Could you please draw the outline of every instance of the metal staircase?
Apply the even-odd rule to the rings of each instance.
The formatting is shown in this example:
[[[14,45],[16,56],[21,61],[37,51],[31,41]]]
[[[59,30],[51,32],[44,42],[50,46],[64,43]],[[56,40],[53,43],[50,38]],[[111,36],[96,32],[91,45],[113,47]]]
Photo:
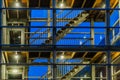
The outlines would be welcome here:
[[[57,31],[56,36],[56,41],[57,41],[64,37],[67,33],[71,32],[72,29],[78,25],[86,20],[86,18],[89,14],[85,11],[81,12],[81,13],[76,16],[78,17],[73,18],[69,23],[65,25],[66,26]],[[47,40],[45,40],[45,44],[51,44],[52,42],[52,36]]]
[[[80,65],[82,66],[78,65],[76,66],[67,73],[62,77],[61,78],[60,80],[71,80],[72,76],[73,77],[84,68],[87,66],[83,65]],[[86,62],[83,62],[80,64],[84,63]]]
[[[61,67],[66,68],[64,67],[68,68],[68,66],[63,65],[58,68],[57,66],[57,73],[56,71],[57,79],[58,80],[71,80],[72,76],[73,77],[86,67],[88,66],[82,65],[69,65],[71,66],[70,70],[65,71],[67,72],[63,71],[59,72]],[[52,72],[50,71],[48,71],[45,75],[40,78],[44,80],[47,79],[52,80],[53,76],[52,78]],[[87,64],[90,62],[81,62],[81,64]]]
[[[89,14],[85,11],[81,12],[81,13],[76,16],[78,17],[73,18],[69,23],[65,25],[66,26],[57,31],[56,40],[57,41],[64,37],[67,33],[71,32],[72,29],[81,23],[85,21],[87,16],[89,16]],[[86,66],[74,66],[69,72],[62,76],[59,77],[61,77],[60,80],[69,80],[84,68]],[[50,70],[49,72],[45,74],[42,78],[43,79],[47,79],[45,78],[49,79],[52,79],[52,74]],[[52,42],[52,37],[51,37],[47,40],[45,40],[45,44],[51,44]]]

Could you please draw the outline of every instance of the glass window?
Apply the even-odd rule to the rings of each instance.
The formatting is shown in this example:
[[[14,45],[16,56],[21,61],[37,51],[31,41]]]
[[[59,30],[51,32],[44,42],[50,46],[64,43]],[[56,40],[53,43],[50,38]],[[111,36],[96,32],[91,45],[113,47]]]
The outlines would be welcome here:
[[[21,31],[12,30],[9,32],[10,36],[10,44],[21,44]]]

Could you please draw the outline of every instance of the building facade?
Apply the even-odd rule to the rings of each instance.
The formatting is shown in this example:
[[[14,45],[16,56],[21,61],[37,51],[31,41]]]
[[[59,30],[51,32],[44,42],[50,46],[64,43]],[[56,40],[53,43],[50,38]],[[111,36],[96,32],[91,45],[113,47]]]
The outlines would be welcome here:
[[[119,18],[120,20],[120,1],[118,0],[61,0],[0,0],[0,41],[1,46],[0,49],[1,54],[0,55],[0,80],[119,80],[120,72],[119,68],[120,58],[120,26],[119,28],[120,23]]]

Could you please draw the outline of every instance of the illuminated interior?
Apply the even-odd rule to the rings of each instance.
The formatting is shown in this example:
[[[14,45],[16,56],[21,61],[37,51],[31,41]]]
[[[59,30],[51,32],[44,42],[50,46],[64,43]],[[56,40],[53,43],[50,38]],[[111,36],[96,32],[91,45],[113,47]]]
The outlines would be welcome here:
[[[0,38],[1,46],[0,48],[1,52],[0,56],[1,60],[0,71],[2,72],[0,75],[0,80],[120,80],[120,70],[119,66],[120,60],[120,14],[119,7],[120,9],[120,0],[1,0],[0,3],[0,22],[1,20],[0,27],[0,33],[1,31]]]

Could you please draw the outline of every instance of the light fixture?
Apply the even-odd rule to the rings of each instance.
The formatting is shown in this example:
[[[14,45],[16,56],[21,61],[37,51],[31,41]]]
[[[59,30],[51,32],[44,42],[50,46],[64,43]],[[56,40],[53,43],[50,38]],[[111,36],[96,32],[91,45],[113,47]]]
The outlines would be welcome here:
[[[18,7],[16,8],[20,7],[20,3],[19,2],[15,2],[15,7]]]
[[[16,50],[14,57],[16,59],[20,58],[19,57],[19,56]]]
[[[16,74],[14,73],[18,73],[18,69],[14,69],[13,68],[12,73]]]
[[[64,59],[64,55],[62,55],[61,54],[60,59]]]
[[[61,60],[65,58],[64,52],[63,51],[60,57]]]
[[[60,8],[63,8],[64,7],[64,3],[60,3]]]
[[[64,0],[63,0],[59,2],[59,8],[64,8],[65,6]]]
[[[19,57],[16,53],[14,57],[16,58],[14,59],[16,59],[20,58]]]

